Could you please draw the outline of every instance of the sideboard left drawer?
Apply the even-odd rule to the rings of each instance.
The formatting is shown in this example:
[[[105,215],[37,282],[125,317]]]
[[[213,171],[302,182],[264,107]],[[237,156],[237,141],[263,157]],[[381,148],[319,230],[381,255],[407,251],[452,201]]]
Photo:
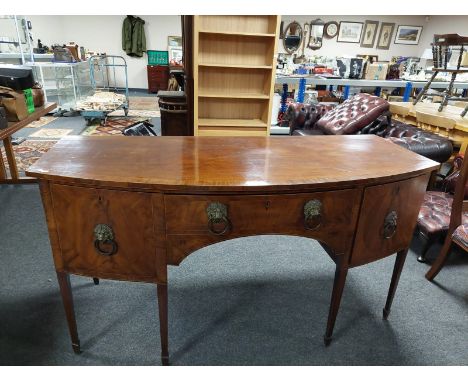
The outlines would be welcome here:
[[[155,276],[155,241],[153,229],[152,203],[151,194],[80,187],[52,184],[51,191],[53,209],[65,271],[89,276],[106,278],[136,280],[152,280]],[[103,234],[112,234],[112,240],[95,241]],[[100,229],[101,233],[95,231]]]

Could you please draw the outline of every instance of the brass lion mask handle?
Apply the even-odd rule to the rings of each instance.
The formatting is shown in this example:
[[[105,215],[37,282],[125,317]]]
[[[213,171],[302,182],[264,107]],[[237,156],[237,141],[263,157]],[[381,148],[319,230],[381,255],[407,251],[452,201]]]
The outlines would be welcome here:
[[[227,206],[221,203],[217,202],[212,202],[214,203],[210,203],[206,209],[208,220],[208,228],[210,232],[216,235],[220,235],[224,234],[229,231],[231,227],[231,223],[228,217]]]
[[[304,208],[304,225],[307,230],[314,230],[320,227],[322,220],[322,204],[320,200],[314,199],[305,203]]]
[[[109,225],[103,224],[97,224],[94,229],[94,238],[95,236],[94,246],[97,252],[101,255],[107,256],[111,256],[115,254],[118,250],[118,246],[114,239],[114,233],[112,229]]]
[[[387,215],[384,220],[383,235],[385,239],[389,239],[394,236],[395,233],[397,228],[397,224],[398,216],[396,211],[392,211],[387,214]]]

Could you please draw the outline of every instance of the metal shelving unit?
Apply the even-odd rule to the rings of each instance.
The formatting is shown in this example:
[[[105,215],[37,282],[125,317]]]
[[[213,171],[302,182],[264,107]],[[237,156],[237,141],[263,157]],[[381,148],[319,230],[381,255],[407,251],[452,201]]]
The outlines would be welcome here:
[[[0,59],[19,59],[23,65],[34,61],[33,47],[31,45],[31,41],[27,25],[27,20],[24,16],[10,15],[0,16]],[[11,49],[11,46],[15,47],[17,49]]]

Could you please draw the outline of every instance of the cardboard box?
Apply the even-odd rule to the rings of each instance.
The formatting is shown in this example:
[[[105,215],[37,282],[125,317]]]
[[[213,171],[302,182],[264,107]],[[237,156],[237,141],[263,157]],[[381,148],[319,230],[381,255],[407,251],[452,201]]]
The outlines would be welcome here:
[[[0,106],[5,108],[8,121],[13,122],[20,121],[24,119],[29,115],[26,100],[25,94],[21,91],[15,91],[9,88],[4,87],[0,87]]]
[[[365,79],[370,80],[385,80],[388,72],[389,64],[387,63],[373,63],[367,65],[367,71],[365,77]]]

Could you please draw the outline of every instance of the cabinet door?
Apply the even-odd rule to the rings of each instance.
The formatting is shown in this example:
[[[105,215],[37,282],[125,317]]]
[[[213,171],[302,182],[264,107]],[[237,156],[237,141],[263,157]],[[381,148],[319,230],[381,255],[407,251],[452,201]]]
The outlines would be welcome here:
[[[68,272],[96,277],[131,280],[150,281],[156,278],[155,262],[155,236],[153,228],[152,199],[150,193],[117,191],[51,184],[51,191],[54,215],[56,222],[64,268]],[[114,255],[106,255],[99,252],[99,248],[105,252],[112,252],[112,244],[101,242],[96,249],[96,241],[95,229],[98,224],[103,224],[111,228],[116,246]]]
[[[418,177],[402,181],[377,186],[367,187],[364,192],[364,196],[361,208],[353,251],[350,261],[351,266],[362,265],[387,256],[409,247],[415,227],[419,210],[428,184],[429,175],[423,175]]]

